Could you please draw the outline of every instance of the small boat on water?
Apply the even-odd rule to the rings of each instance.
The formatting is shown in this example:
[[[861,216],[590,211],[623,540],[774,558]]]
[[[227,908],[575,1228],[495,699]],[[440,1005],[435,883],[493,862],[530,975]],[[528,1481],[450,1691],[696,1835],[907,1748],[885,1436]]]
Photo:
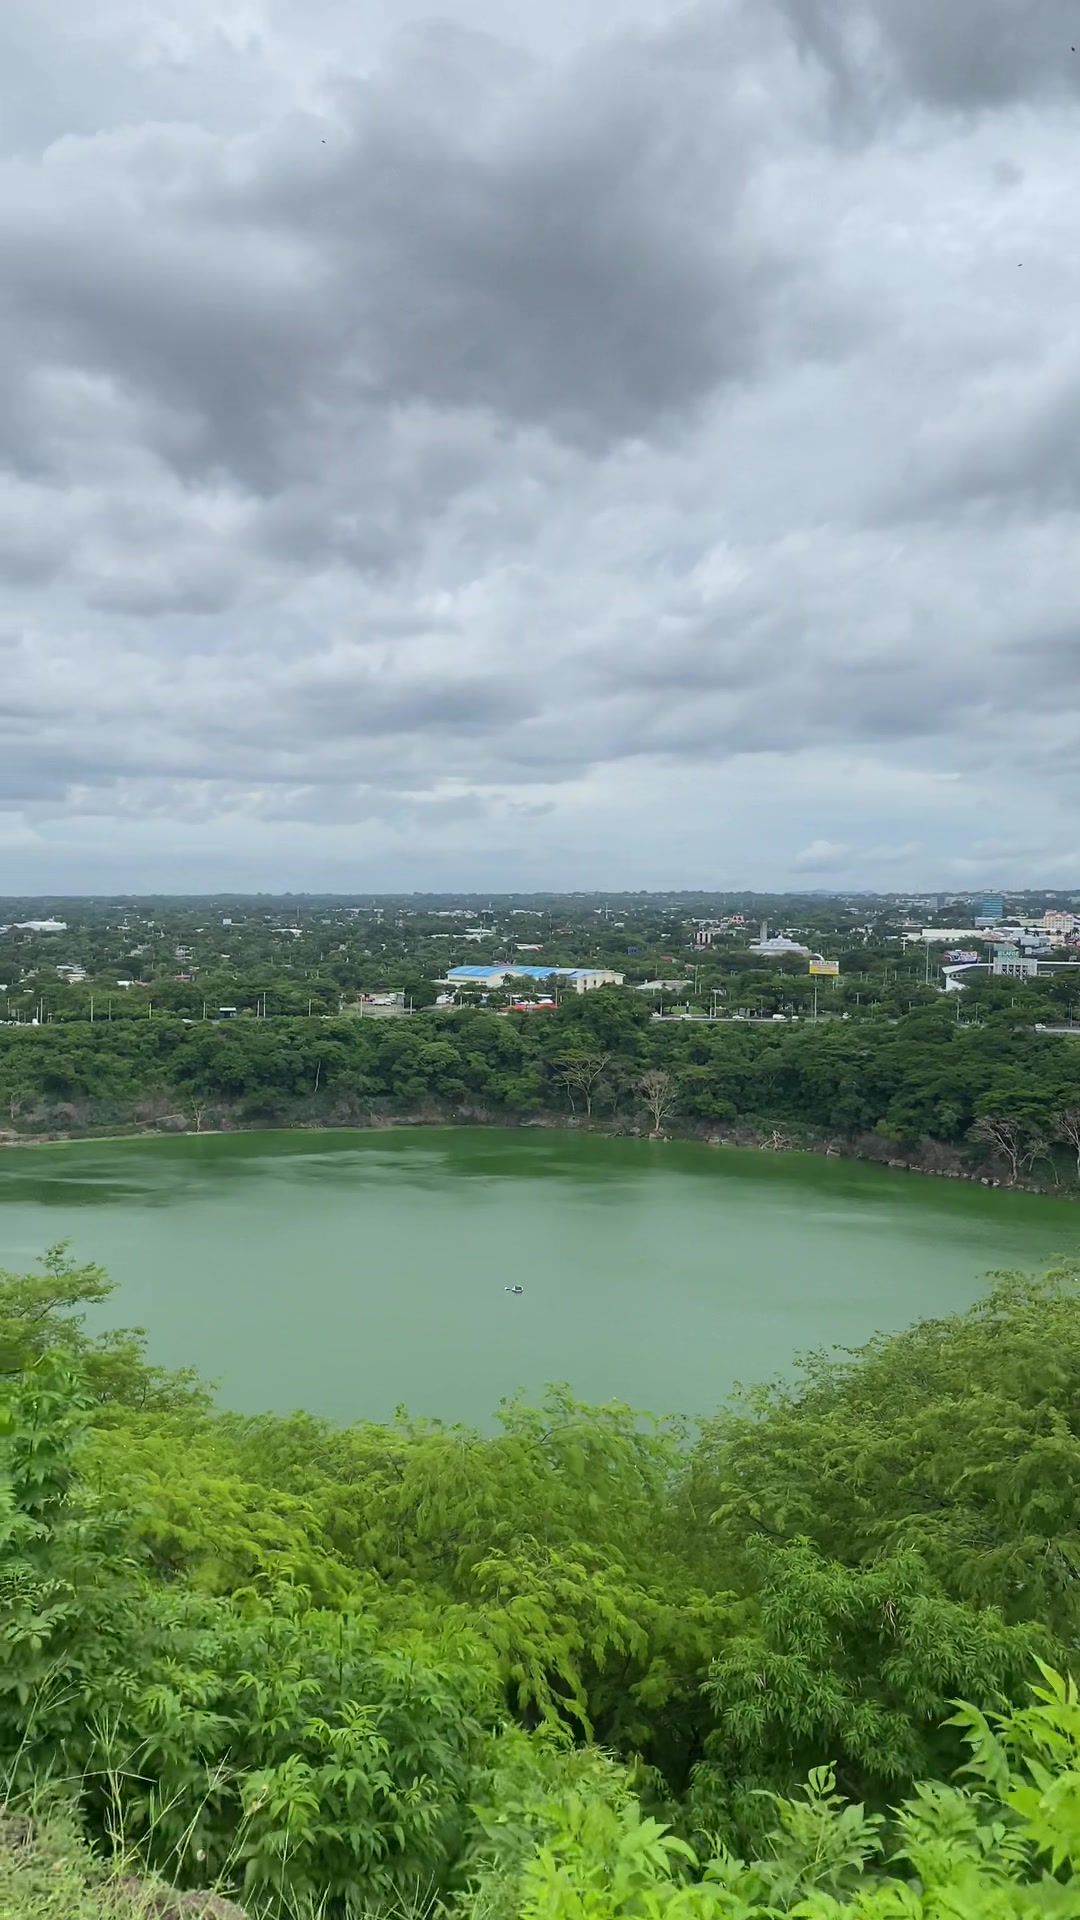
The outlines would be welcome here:
[[[512,1285],[504,1288],[505,1292],[517,1295],[524,1294],[524,1288],[520,1285]]]

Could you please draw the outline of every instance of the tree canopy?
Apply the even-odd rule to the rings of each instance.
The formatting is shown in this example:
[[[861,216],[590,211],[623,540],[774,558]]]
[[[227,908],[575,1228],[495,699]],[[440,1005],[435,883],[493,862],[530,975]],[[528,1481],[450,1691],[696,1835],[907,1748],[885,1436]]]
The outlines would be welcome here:
[[[186,1024],[176,1017],[0,1029],[0,1117],[9,1135],[136,1125],[197,1132],[212,1126],[275,1124],[362,1125],[398,1118],[521,1121],[544,1116],[644,1131],[738,1129],[800,1141],[841,1140],[884,1158],[901,1149],[951,1155],[1009,1181],[1032,1175],[1075,1187],[1080,1181],[1080,1047],[1075,1039],[1042,1032],[1006,1007],[992,1008],[976,1022],[959,1023],[940,996],[900,1017],[771,1024],[654,1021],[640,995],[609,988],[567,999],[554,1013],[499,1015],[477,1007],[382,1020],[321,1017]]]

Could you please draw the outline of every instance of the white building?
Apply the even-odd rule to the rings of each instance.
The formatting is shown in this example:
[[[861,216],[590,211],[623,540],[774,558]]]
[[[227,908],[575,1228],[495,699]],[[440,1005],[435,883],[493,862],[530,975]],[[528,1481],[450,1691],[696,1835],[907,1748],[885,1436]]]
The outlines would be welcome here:
[[[995,951],[992,966],[992,974],[998,977],[1025,978],[1037,975],[1039,970],[1039,963],[1037,958],[1021,951],[1020,947],[1001,944]]]
[[[905,943],[943,944],[950,946],[967,943],[973,940],[984,940],[991,936],[987,927],[968,927],[959,928],[924,928],[920,931],[904,934]]]
[[[807,958],[811,957],[811,949],[782,935],[777,935],[748,944],[748,951],[766,957],[798,956]]]
[[[1021,954],[1029,957],[1048,954],[1051,946],[1049,938],[1040,928],[1030,929],[1022,927],[1010,927],[1006,938],[1002,944],[1018,948]]]
[[[552,967],[526,965],[504,961],[493,965],[463,965],[450,968],[442,984],[452,987],[472,986],[487,991],[499,991],[508,980],[523,979],[545,983],[554,977],[563,989],[583,993],[607,985],[623,985],[624,975],[608,969]]]

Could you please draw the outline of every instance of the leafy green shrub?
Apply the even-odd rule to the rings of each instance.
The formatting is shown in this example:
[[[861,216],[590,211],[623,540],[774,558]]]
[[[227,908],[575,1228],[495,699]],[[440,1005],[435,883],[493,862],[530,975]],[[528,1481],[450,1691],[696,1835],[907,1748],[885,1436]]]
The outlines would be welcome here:
[[[149,1655],[140,1674],[124,1676],[93,1703],[96,1736],[87,1774],[88,1801],[103,1825],[122,1834],[182,1885],[236,1873],[245,1893],[276,1896],[283,1909],[324,1901],[329,1912],[345,1911],[361,1890],[370,1902],[419,1884],[445,1885],[471,1834],[470,1802],[493,1702],[490,1677],[462,1642],[452,1651],[421,1644],[383,1647],[365,1620],[305,1610],[295,1596],[283,1591],[271,1602],[234,1603],[182,1593],[156,1601]]]
[[[55,1253],[39,1276],[0,1276],[0,1760],[12,1791],[73,1784],[100,1844],[132,1848],[182,1888],[213,1878],[240,1889],[253,1912],[341,1920],[409,1901],[447,1901],[479,1920],[832,1911],[830,1899],[870,1914],[964,1914],[946,1874],[937,1906],[911,1906],[916,1845],[971,1878],[989,1913],[1054,1912],[1072,1855],[1042,1884],[1035,1859],[1073,1791],[1076,1702],[1067,1685],[996,1723],[991,1714],[1019,1700],[1036,1654],[1063,1665],[1080,1632],[1074,1487],[1080,1462],[1080,1302],[1071,1270],[1035,1282],[1005,1279],[971,1313],[875,1341],[860,1355],[810,1361],[798,1387],[764,1391],[693,1437],[677,1424],[643,1422],[626,1407],[585,1408],[556,1388],[537,1409],[511,1403],[492,1437],[411,1419],[341,1431],[307,1418],[249,1420],[213,1414],[198,1384],[147,1368],[138,1336],[88,1337],[77,1315],[108,1283]],[[887,1810],[919,1780],[943,1781],[958,1762],[962,1734],[975,1742],[976,1788],[921,1787],[896,1824]],[[792,1784],[826,1756],[835,1766],[793,1801]],[[957,1696],[973,1704],[948,1723]]]
[[[775,1920],[786,1914],[797,1920],[1037,1920],[1037,1916],[1074,1920],[1080,1913],[1080,1707],[1074,1683],[1044,1668],[1044,1683],[1027,1708],[992,1719],[967,1706],[955,1715],[971,1746],[970,1785],[920,1784],[889,1822],[836,1794],[833,1770],[817,1768],[798,1797],[769,1796],[774,1820],[759,1857],[745,1860],[721,1851],[701,1863],[688,1846],[630,1804],[616,1807],[600,1799],[568,1798],[550,1837],[525,1865],[520,1884],[519,1920]]]
[[[46,1354],[7,1391],[0,1420],[0,1757],[15,1788],[49,1778],[79,1781],[98,1831],[137,1845],[181,1884],[238,1870],[245,1888],[286,1901],[348,1902],[361,1886],[368,1898],[449,1874],[470,1832],[469,1801],[486,1728],[495,1720],[496,1691],[490,1664],[460,1631],[445,1645],[410,1634],[381,1646],[377,1626],[362,1616],[314,1610],[297,1589],[228,1598],[153,1585],[143,1577],[118,1520],[99,1509],[78,1474],[77,1452],[84,1409],[64,1354]]]

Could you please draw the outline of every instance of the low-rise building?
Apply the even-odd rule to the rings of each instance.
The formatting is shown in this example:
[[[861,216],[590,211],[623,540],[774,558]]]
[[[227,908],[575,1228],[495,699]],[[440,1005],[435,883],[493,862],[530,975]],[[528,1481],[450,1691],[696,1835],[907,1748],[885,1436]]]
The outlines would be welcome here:
[[[623,985],[624,975],[609,969],[581,967],[548,967],[504,961],[489,965],[463,965],[449,968],[443,984],[453,987],[478,987],[486,991],[500,991],[507,980],[529,979],[544,983],[554,978],[565,990],[583,993],[607,985]]]
[[[777,958],[787,956],[795,956],[807,958],[811,957],[811,949],[782,935],[774,935],[749,944],[748,951],[766,958]]]
[[[992,933],[987,925],[943,928],[933,927],[903,933],[904,944],[939,944],[952,945],[990,938],[1006,937],[1002,929]]]
[[[1025,978],[1037,975],[1039,970],[1038,958],[1015,945],[999,944],[995,950],[992,965],[992,974],[998,977]]]

